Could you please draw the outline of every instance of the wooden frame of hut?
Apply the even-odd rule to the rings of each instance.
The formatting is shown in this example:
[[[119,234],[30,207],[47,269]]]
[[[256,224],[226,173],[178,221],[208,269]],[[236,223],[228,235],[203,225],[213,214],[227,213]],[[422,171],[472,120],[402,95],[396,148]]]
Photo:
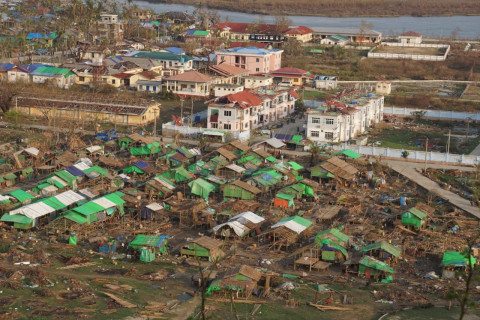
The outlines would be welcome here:
[[[269,242],[272,249],[275,250],[275,249],[279,251],[283,247],[287,250],[291,245],[295,243],[301,238],[307,238],[310,236],[310,232],[312,224],[312,222],[308,220],[298,216],[294,216],[281,219],[275,224],[271,226],[271,230],[266,231],[258,235],[257,238],[258,242]]]
[[[212,281],[207,290],[207,294],[213,294],[222,295],[226,298],[228,298],[231,291],[235,291],[237,298],[246,299],[250,297],[254,290],[257,290],[258,286],[258,282],[262,277],[262,273],[258,271],[254,268],[246,265],[241,265],[225,272],[225,274],[219,279]]]
[[[244,200],[248,200],[255,199],[257,195],[261,193],[262,191],[256,187],[249,184],[241,180],[237,180],[229,184],[223,186],[223,196],[226,198],[230,197],[237,198]]]
[[[224,254],[221,249],[222,245],[221,241],[208,237],[200,237],[187,243],[181,248],[180,253],[182,255],[188,256],[192,256],[196,258],[208,258],[209,261],[214,261],[219,258],[221,258]]]
[[[233,217],[226,222],[213,227],[214,238],[216,235],[226,238],[232,238],[241,239],[254,232],[258,234],[261,233],[260,230],[261,225],[264,223],[265,219],[259,216],[252,212],[248,211],[237,215]]]

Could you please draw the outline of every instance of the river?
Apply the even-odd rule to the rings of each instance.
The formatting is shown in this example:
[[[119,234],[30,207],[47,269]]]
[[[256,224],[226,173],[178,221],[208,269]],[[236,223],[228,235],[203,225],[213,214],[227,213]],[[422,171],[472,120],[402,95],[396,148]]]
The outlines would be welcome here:
[[[288,16],[292,21],[294,25],[304,25],[310,27],[341,28],[359,28],[363,20],[373,24],[373,29],[383,33],[384,36],[397,35],[407,31],[412,30],[422,34],[427,38],[448,38],[452,36],[452,33],[456,33],[457,39],[474,39],[478,40],[480,37],[480,16],[457,16],[435,17],[414,17],[410,16],[392,17],[355,17],[337,18],[304,16]],[[229,21],[236,22],[254,22],[260,19],[266,23],[274,23],[275,16],[249,14],[245,13],[221,10],[217,10],[223,21],[228,17]],[[195,6],[176,4],[163,4],[151,3],[143,1],[133,1],[141,8],[152,8],[155,12],[176,11],[186,11],[191,13],[195,10]]]

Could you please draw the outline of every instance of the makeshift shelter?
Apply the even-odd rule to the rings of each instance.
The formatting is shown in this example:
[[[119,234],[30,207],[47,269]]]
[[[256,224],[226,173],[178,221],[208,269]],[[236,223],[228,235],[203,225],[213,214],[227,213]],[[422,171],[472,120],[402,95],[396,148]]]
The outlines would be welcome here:
[[[310,168],[310,178],[314,179],[318,179],[323,181],[327,181],[331,179],[335,178],[335,175],[331,173],[319,166],[315,166]]]
[[[312,222],[299,216],[294,216],[288,217],[282,219],[273,225],[272,224],[271,229],[257,236],[259,240],[267,240],[270,242],[273,249],[277,248],[279,250],[283,247],[288,248],[292,244],[296,242],[300,236],[309,237],[309,229],[312,224]]]
[[[153,202],[141,209],[140,214],[141,219],[146,220],[158,220],[156,219],[155,219],[164,208],[161,204],[154,202]]]
[[[402,252],[401,248],[393,245],[385,241],[379,241],[368,245],[361,249],[361,252],[369,252],[370,255],[375,257],[383,261],[387,261],[387,263],[394,262],[400,257]]]
[[[138,234],[134,239],[134,240],[129,243],[129,247],[133,248],[135,250],[139,250],[143,248],[150,250],[155,255],[159,254],[160,255],[167,253],[168,248],[167,246],[170,236],[166,235],[162,235],[156,236]]]
[[[359,274],[364,276],[368,279],[373,279],[379,282],[388,282],[386,283],[392,282],[394,270],[385,263],[372,257],[366,256],[359,261]]]
[[[234,154],[233,152],[222,147],[219,148],[215,151],[222,156],[228,161],[232,161],[238,158],[238,155]]]
[[[200,237],[188,243],[182,247],[181,251],[181,255],[192,256],[199,258],[208,258],[209,261],[214,261],[219,258],[223,256],[224,254],[221,249],[222,243],[221,241],[208,237]]]
[[[253,232],[258,234],[261,226],[265,220],[264,218],[259,216],[252,212],[247,211],[233,217],[226,222],[218,225],[213,228],[214,235],[218,235],[224,237],[224,238],[235,237],[235,236],[240,238],[244,237]]]
[[[209,194],[215,190],[215,186],[212,184],[206,181],[201,178],[197,178],[197,179],[192,181],[188,183],[188,185],[191,189],[191,193],[199,196],[205,199],[209,198]]]
[[[342,155],[346,157],[348,157],[352,159],[356,159],[361,157],[361,155],[357,153],[350,149],[346,149],[344,150],[333,153],[332,152],[332,156]]]
[[[56,156],[53,161],[55,166],[58,168],[61,167],[66,167],[71,166],[78,160],[78,156],[73,153],[70,151],[66,151]]]
[[[294,201],[295,197],[294,195],[288,194],[281,192],[280,192],[276,194],[274,200],[274,206],[277,207],[286,208],[295,207]]]
[[[444,252],[442,259],[442,278],[447,279],[454,279],[456,276],[456,271],[468,271],[470,263],[473,267],[476,263],[476,259],[472,256],[470,256],[470,262],[466,255],[460,252],[453,251],[451,252]]]
[[[356,168],[342,160],[336,157],[334,157],[329,159],[324,163],[320,165],[322,168],[339,178],[349,181],[354,179],[356,174],[358,171]]]
[[[222,294],[226,294],[235,291],[238,297],[246,299],[250,297],[253,291],[257,289],[258,283],[262,276],[262,273],[252,267],[246,265],[242,265],[226,271],[224,275],[218,281],[213,281],[207,290],[207,294],[217,293]]]
[[[337,261],[342,262],[346,260],[349,256],[347,250],[341,245],[330,239],[326,238],[322,239],[316,237],[315,242],[315,248],[320,250],[322,260],[329,261]]]
[[[6,187],[9,187],[15,185],[15,184],[17,177],[14,173],[8,173],[4,175],[3,174],[3,179]]]
[[[8,192],[7,194],[16,199],[19,203],[24,204],[29,203],[33,198],[34,200],[35,196],[27,192],[20,189],[19,189]]]
[[[90,224],[106,220],[113,216],[114,213],[119,212],[122,216],[124,213],[124,206],[125,201],[120,197],[125,194],[119,192],[115,192],[96,199],[74,208],[58,218],[48,225],[50,226],[48,227],[60,229],[58,228],[68,229],[73,227],[76,225]]]
[[[427,224],[429,219],[433,216],[435,209],[423,203],[417,203],[416,206],[403,213],[401,217],[401,221],[402,225],[419,229],[425,228]]]
[[[158,175],[145,183],[145,193],[150,194],[150,199],[154,197],[158,197],[163,198],[167,196],[173,192],[176,188],[176,186],[173,182],[166,178]]]
[[[230,197],[235,198],[246,200],[254,199],[261,191],[261,190],[241,180],[237,180],[233,182],[224,186],[223,189],[223,196],[226,198]]]
[[[180,183],[189,181],[193,179],[195,179],[195,175],[191,173],[183,167],[176,167],[178,168],[173,168],[161,174],[163,176],[175,183]]]
[[[347,246],[350,238],[351,237],[347,235],[335,228],[331,228],[320,232],[315,236],[315,242],[316,246],[320,244],[322,240],[327,239],[331,240],[335,243],[344,247]]]

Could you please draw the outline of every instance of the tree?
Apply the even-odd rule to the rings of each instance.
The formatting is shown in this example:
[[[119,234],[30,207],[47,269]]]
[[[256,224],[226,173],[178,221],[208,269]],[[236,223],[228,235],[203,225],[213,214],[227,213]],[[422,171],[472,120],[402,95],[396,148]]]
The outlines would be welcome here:
[[[311,156],[310,162],[311,166],[314,166],[318,161],[319,155],[321,150],[319,146],[316,144],[312,144],[311,146],[310,144],[310,149],[309,149]]]
[[[284,47],[283,48],[286,55],[294,56],[298,56],[302,55],[303,51],[303,47],[301,45],[299,41],[293,38],[288,38],[288,40],[284,43]]]
[[[275,31],[277,35],[279,35],[285,33],[289,27],[290,26],[292,25],[292,20],[289,18],[285,16],[276,16],[275,19]]]
[[[447,293],[446,298],[449,300],[457,300],[460,305],[460,311],[459,320],[463,320],[465,316],[468,307],[473,307],[477,304],[470,299],[470,293],[474,280],[478,282],[480,278],[475,273],[476,269],[472,262],[473,252],[473,246],[477,243],[480,238],[480,232],[476,236],[467,240],[467,247],[462,253],[467,261],[467,272],[463,271],[458,272],[458,276],[463,278],[465,281],[465,290],[459,291],[453,287],[450,287]]]
[[[297,115],[301,115],[304,114],[306,110],[304,102],[302,98],[300,98],[295,101],[295,112]]]
[[[409,155],[409,152],[407,150],[403,150],[405,151],[402,151],[401,156],[405,159],[407,159]]]
[[[423,117],[426,113],[426,111],[422,110],[418,111],[412,111],[410,114],[414,117],[416,122],[419,122]]]

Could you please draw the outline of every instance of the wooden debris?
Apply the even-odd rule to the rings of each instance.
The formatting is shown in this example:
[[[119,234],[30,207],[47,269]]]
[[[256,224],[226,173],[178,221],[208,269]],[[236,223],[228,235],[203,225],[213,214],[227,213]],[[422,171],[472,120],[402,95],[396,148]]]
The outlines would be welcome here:
[[[246,300],[236,299],[238,300],[234,300],[234,303],[254,304],[265,304],[266,302],[267,301],[250,300]],[[229,303],[231,302],[230,299],[220,298],[216,299],[208,299],[206,300],[212,301],[224,303]]]
[[[332,311],[347,311],[351,310],[349,308],[333,306],[331,305],[322,305],[311,303],[309,303],[309,305],[314,307],[321,311],[331,310]]]
[[[131,303],[116,296],[110,293],[106,292],[101,292],[112,299],[123,307],[128,308],[136,308],[137,306]]]
[[[252,310],[251,315],[254,316],[257,311],[258,311],[261,306],[261,304],[255,304]]]
[[[63,267],[56,268],[59,269],[73,269],[83,267],[91,266],[97,264],[94,262],[88,262],[86,263],[76,264]]]
[[[397,229],[398,228],[403,231],[410,233],[414,235],[417,235],[417,233],[404,227],[400,225],[397,225]]]

